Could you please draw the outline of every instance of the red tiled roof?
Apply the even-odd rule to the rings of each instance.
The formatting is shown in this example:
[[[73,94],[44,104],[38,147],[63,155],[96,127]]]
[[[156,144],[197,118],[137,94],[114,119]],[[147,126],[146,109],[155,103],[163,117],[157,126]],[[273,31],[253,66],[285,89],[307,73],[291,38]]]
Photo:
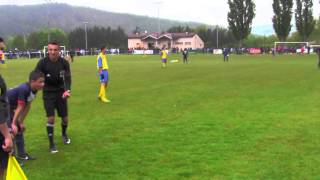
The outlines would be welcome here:
[[[163,33],[159,35],[158,33],[144,33],[129,35],[128,38],[131,39],[144,39],[148,37],[159,39],[160,38],[166,37],[170,39],[176,39],[190,37],[192,37],[197,34],[193,33],[190,33],[186,32],[184,33]]]
[[[173,39],[177,39],[181,38],[192,37],[196,35],[196,33],[191,33],[185,32],[187,33],[172,33],[173,37]]]

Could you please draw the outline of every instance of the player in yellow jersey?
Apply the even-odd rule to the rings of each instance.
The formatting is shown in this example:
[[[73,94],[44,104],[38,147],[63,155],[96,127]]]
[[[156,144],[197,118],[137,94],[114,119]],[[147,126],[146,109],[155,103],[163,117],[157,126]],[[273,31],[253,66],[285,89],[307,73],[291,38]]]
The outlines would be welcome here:
[[[162,67],[165,68],[167,64],[167,60],[168,54],[166,48],[162,48],[162,52],[161,50],[160,54],[162,61]]]
[[[100,52],[97,58],[97,65],[100,81],[100,88],[98,97],[101,101],[106,103],[111,101],[107,98],[106,94],[108,85],[108,80],[109,76],[108,71],[108,66],[106,54],[106,49],[107,48],[103,47],[101,49],[100,47]]]

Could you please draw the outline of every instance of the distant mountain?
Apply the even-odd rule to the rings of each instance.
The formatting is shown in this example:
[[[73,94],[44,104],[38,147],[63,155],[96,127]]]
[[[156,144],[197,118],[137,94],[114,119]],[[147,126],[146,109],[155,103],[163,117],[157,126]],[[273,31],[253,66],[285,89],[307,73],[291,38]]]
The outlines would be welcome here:
[[[19,34],[27,34],[38,30],[45,27],[53,27],[60,28],[67,32],[69,32],[78,27],[84,28],[84,22],[88,22],[88,28],[96,25],[99,26],[110,27],[115,29],[119,26],[123,28],[127,34],[131,34],[136,27],[139,27],[142,31],[155,32],[158,30],[158,19],[150,17],[119,13],[115,13],[89,8],[72,6],[64,4],[54,3],[48,6],[44,4],[42,5],[14,6],[16,5],[4,5],[0,6],[0,36],[8,37],[9,36]],[[162,19],[160,19],[161,25],[161,31],[169,29],[170,27],[179,25],[193,27],[191,28],[204,24],[192,22],[185,22]]]

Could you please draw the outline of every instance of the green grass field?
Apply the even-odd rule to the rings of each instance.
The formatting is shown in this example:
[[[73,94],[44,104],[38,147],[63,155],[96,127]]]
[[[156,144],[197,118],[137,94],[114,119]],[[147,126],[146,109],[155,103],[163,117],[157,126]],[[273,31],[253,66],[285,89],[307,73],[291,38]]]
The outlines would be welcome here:
[[[191,63],[187,65],[180,63],[169,63],[167,69],[162,69],[159,56],[109,56],[110,75],[109,96],[112,102],[108,104],[103,104],[97,100],[99,82],[96,73],[96,57],[76,57],[75,63],[71,64],[73,77],[72,94],[69,103],[70,124],[69,135],[72,141],[72,145],[63,145],[60,133],[60,119],[56,119],[55,138],[59,154],[49,154],[45,125],[46,121],[41,92],[34,102],[30,113],[26,120],[26,147],[29,153],[37,157],[36,161],[26,162],[24,169],[27,177],[32,180],[63,179],[67,180],[96,179],[220,179],[320,179],[320,131],[320,72],[316,67],[318,58],[314,55],[302,56],[231,56],[230,62],[224,63],[221,56],[205,55],[190,55]],[[25,81],[29,72],[34,68],[37,60],[17,60],[7,62],[8,68],[1,71],[10,88]],[[181,59],[179,55],[169,59]]]

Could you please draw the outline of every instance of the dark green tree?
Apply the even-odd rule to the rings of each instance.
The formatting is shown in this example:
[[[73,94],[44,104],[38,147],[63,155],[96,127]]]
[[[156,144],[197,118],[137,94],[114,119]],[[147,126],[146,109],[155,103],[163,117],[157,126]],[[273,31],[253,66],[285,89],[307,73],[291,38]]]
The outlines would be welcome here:
[[[188,26],[185,27],[180,25],[178,26],[174,26],[168,29],[167,32],[173,33],[186,32],[194,32],[194,30]]]
[[[137,34],[141,33],[141,28],[138,26],[136,26],[132,33],[135,34],[136,34],[139,33]]]
[[[273,25],[273,27],[277,36],[280,41],[285,41],[287,38],[290,32],[292,27],[291,22],[292,16],[292,12],[293,0],[273,0],[273,7],[274,15],[272,19]]]
[[[75,29],[69,33],[68,38],[69,38],[70,48],[74,49],[79,48],[84,49],[85,47],[85,30],[81,28],[77,28]]]
[[[227,29],[220,27],[211,28],[204,26],[200,26],[196,28],[195,31],[204,42],[205,49],[206,48],[216,48],[217,44],[217,29],[218,31],[218,37],[219,47],[233,47],[237,45],[237,41],[236,40],[233,36],[232,32]]]
[[[309,37],[309,39],[313,39],[311,40],[315,41],[316,44],[319,44],[320,42],[320,22],[319,18],[316,22],[315,29]]]
[[[48,29],[42,29],[42,30],[35,32],[31,33],[27,38],[27,44],[26,42],[27,49],[41,49],[48,44]]]
[[[229,7],[230,11],[228,12],[228,16],[227,18],[229,26],[229,28],[232,32],[234,36],[239,42],[239,46],[241,47],[242,45],[242,41],[251,33],[252,25],[252,21],[255,15],[255,5],[253,1],[254,0],[228,0]]]
[[[212,42],[211,38],[209,38],[210,33],[211,35],[211,29],[209,29],[205,26],[201,26],[197,28],[196,31],[198,35],[204,42],[204,46],[207,47],[211,47],[211,40]]]
[[[116,48],[120,48],[124,49],[127,48],[127,36],[124,31],[121,27],[116,28],[118,29],[112,31],[112,37],[114,37],[114,41],[111,43],[111,47]]]
[[[118,27],[118,28],[114,30],[109,27],[107,28],[95,26],[94,27],[87,29],[87,34],[88,48],[99,48],[102,46],[106,46],[109,48],[127,48],[127,36],[122,28]],[[79,28],[74,30],[69,33],[69,41],[72,49],[78,48],[82,48],[81,49],[85,48],[85,32],[83,29]]]
[[[312,0],[296,0],[296,3],[297,7],[295,11],[295,15],[296,23],[297,30],[301,38],[301,40],[306,41],[315,28],[315,24],[316,22],[313,17],[313,13],[312,10],[313,4]]]
[[[60,44],[61,45],[63,45],[67,47],[67,48],[69,47],[69,43],[67,34],[61,29],[55,28],[53,28],[49,30],[50,34],[50,40],[53,41],[54,41]]]
[[[184,29],[185,32],[194,32],[194,30],[188,26],[187,25]]]
[[[14,49],[18,48],[16,49],[20,50],[25,50],[25,46],[26,44],[23,36],[21,35],[16,35],[18,36],[14,36],[12,39],[12,41],[10,45],[11,47],[9,48]]]
[[[51,29],[42,29],[36,32],[31,33],[27,38],[27,40],[26,47],[29,49],[41,49],[48,44],[48,34],[50,34],[50,41],[55,41],[62,45],[68,46],[68,38],[66,34],[63,30],[55,28]]]
[[[107,32],[105,28],[103,27],[94,26],[94,27],[87,30],[88,46],[88,48],[101,48],[99,47],[107,45],[106,40],[107,37],[111,35],[108,33]]]

